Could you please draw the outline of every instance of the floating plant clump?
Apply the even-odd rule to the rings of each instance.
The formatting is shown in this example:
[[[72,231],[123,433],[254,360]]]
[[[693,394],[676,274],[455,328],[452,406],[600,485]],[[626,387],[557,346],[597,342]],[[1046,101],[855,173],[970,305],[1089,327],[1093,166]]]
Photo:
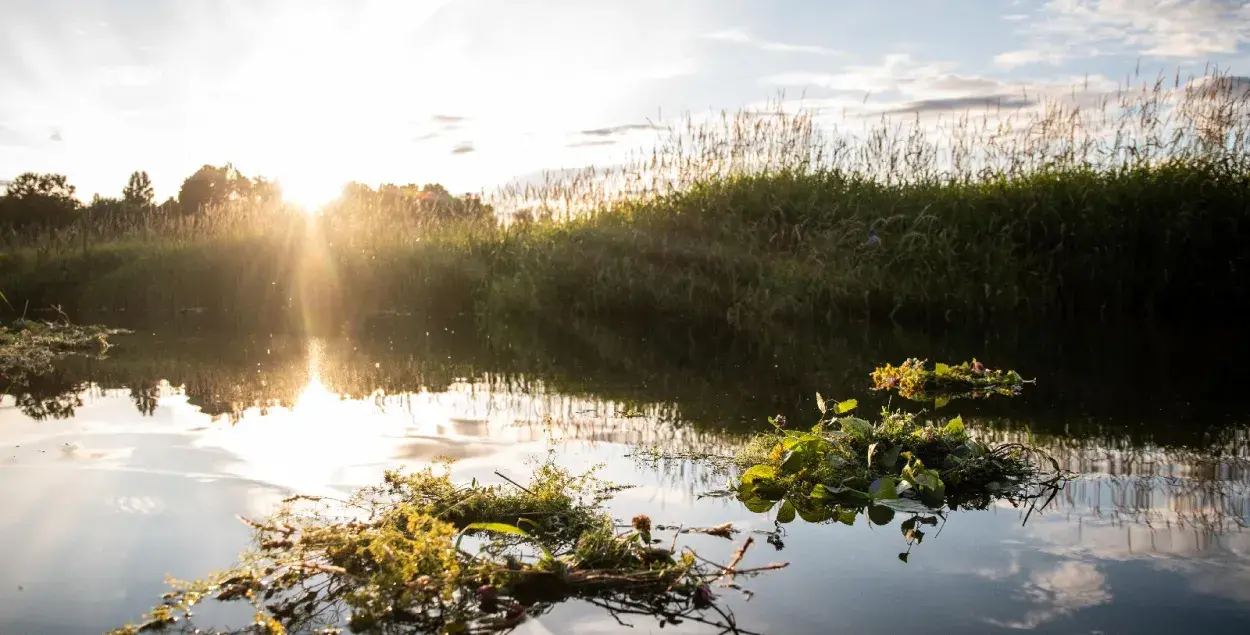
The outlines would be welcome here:
[[[876,368],[872,373],[873,390],[896,390],[900,396],[913,401],[935,402],[939,408],[955,398],[985,398],[995,395],[1013,396],[1019,394],[1026,383],[1030,383],[1013,370],[988,369],[977,359],[957,365],[938,363],[931,369],[925,367],[926,361],[912,358],[897,366],[889,364]]]
[[[56,360],[66,355],[91,353],[102,354],[110,347],[109,337],[130,333],[126,330],[95,325],[77,325],[67,322],[47,322],[19,319],[7,325],[0,326],[0,379],[9,382],[17,381],[29,375],[38,375],[50,372]]]
[[[873,525],[886,525],[894,520],[896,513],[912,514],[900,524],[909,550],[898,555],[905,563],[912,547],[923,539],[925,525],[934,525],[946,512],[962,508],[983,509],[1003,499],[1015,506],[1030,503],[1030,513],[1047,505],[1070,475],[1054,459],[1037,449],[1018,443],[992,445],[970,437],[960,416],[936,422],[920,420],[916,414],[884,409],[876,423],[850,414],[859,406],[854,399],[829,405],[817,394],[821,418],[809,429],[789,429],[784,416],[770,419],[773,429],[755,436],[735,458],[740,473],[732,493],[755,513],[774,513],[779,526],[799,518],[811,523],[840,522],[851,526],[862,513]]]
[[[538,466],[527,484],[457,486],[446,473],[436,475],[430,467],[415,473],[388,472],[382,485],[362,489],[347,500],[310,497],[288,498],[274,515],[263,521],[245,521],[256,530],[255,548],[243,554],[239,566],[194,582],[172,581],[173,588],[142,622],[115,630],[116,635],[151,631],[208,632],[192,624],[193,607],[207,599],[251,604],[254,623],[224,633],[350,632],[375,633],[488,633],[508,631],[572,598],[601,607],[621,620],[626,615],[648,615],[670,625],[688,621],[713,625],[725,632],[751,633],[735,626],[733,614],[717,605],[712,586],[740,589],[735,579],[787,566],[739,567],[742,556],[753,540],[749,537],[727,565],[716,565],[679,546],[680,529],[667,541],[655,536],[665,530],[641,514],[622,532],[601,506],[618,489],[588,474],[575,475],[548,462]]]

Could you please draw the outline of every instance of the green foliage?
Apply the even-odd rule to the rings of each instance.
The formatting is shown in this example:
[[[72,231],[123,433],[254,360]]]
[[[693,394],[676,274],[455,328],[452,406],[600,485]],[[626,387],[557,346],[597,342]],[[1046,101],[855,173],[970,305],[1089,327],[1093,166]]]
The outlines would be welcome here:
[[[876,368],[871,375],[874,390],[897,390],[900,396],[915,401],[934,401],[940,408],[953,399],[966,398],[987,398],[993,395],[1013,396],[1019,393],[1028,382],[1013,370],[986,369],[977,359],[954,366],[937,362],[932,370],[925,369],[925,361],[912,358],[897,366],[889,364]],[[962,430],[962,420],[951,422]]]
[[[987,505],[994,498],[1021,497],[1037,484],[1041,471],[1036,461],[1047,458],[1038,451],[1012,443],[993,447],[969,437],[961,419],[957,417],[939,425],[920,421],[916,415],[884,409],[877,424],[856,417],[824,415],[809,432],[778,429],[757,435],[739,457],[738,497],[753,511],[770,509],[779,500],[803,515],[846,522],[859,513],[881,506],[898,510]],[[778,520],[789,514],[784,504]],[[887,514],[877,509],[875,521]]]
[[[501,189],[493,198],[450,197],[441,185],[351,185],[324,212],[319,232],[305,232],[306,219],[287,213],[274,185],[243,177],[230,167],[206,166],[185,181],[179,195],[185,217],[130,223],[87,244],[70,229],[5,237],[15,252],[0,272],[0,287],[40,292],[39,301],[70,306],[127,306],[131,311],[170,310],[170,288],[182,289],[178,299],[192,306],[247,306],[247,313],[278,314],[293,311],[290,289],[309,277],[342,282],[322,289],[316,302],[337,324],[359,311],[430,310],[430,299],[473,315],[605,320],[670,318],[753,331],[838,317],[893,318],[900,321],[1033,316],[1058,319],[1237,314],[1250,307],[1250,242],[1244,232],[1250,224],[1250,95],[1222,88],[1233,83],[1218,74],[1193,80],[1213,90],[1163,90],[1156,85],[1099,109],[1065,110],[1060,104],[989,129],[958,125],[952,137],[885,123],[858,139],[832,138],[817,128],[809,114],[743,112],[739,117],[677,129],[648,157],[611,174],[579,173],[535,187]],[[61,273],[81,260],[106,263],[68,276]],[[1222,136],[1211,133],[1210,112],[1229,125]],[[495,223],[512,212],[524,212],[527,222]],[[317,267],[306,266],[291,254],[316,254]],[[22,211],[12,217],[52,218]]]
[[[130,207],[143,210],[151,208],[154,204],[154,190],[149,176],[146,171],[137,171],[132,173],[122,193],[122,199]]]
[[[340,196],[325,206],[321,212],[328,222],[348,228],[376,222],[431,228],[462,223],[494,225],[494,209],[475,195],[454,196],[441,184],[427,184],[420,186],[413,184],[399,185],[384,183],[376,189],[364,184],[354,182],[345,185]]]
[[[282,201],[281,189],[277,184],[260,177],[248,178],[228,163],[223,166],[205,165],[185,179],[179,190],[178,199],[179,206],[182,211],[189,214],[200,213],[234,202],[242,202],[260,205],[272,204]]]
[[[294,496],[264,522],[245,521],[256,530],[256,547],[242,555],[239,566],[196,581],[171,581],[172,589],[142,622],[113,632],[129,635],[148,630],[196,631],[190,619],[195,606],[206,600],[246,602],[254,607],[255,625],[232,632],[286,633],[345,627],[356,633],[485,633],[509,631],[563,601],[578,598],[612,612],[656,615],[668,623],[690,620],[726,627],[702,615],[730,617],[712,604],[707,585],[725,574],[722,567],[704,565],[692,551],[654,548],[649,517],[636,516],[631,530],[619,534],[602,506],[612,488],[589,473],[574,475],[548,462],[538,466],[527,485],[456,485],[447,473],[435,474],[431,467],[415,473],[387,472],[382,484],[360,490],[346,501]],[[461,545],[470,534],[476,542],[476,554]],[[538,545],[537,556],[524,547]]]
[[[130,331],[94,325],[75,325],[64,322],[39,322],[20,318],[9,324],[0,326],[0,389],[9,392],[15,383],[21,384],[30,380],[32,376],[48,375],[53,372],[55,361],[66,355],[76,353],[93,353],[102,354],[110,346],[108,338],[115,335],[126,334]]]
[[[0,230],[27,232],[38,229],[45,230],[57,229],[70,225],[78,218],[79,204],[74,197],[75,187],[69,184],[67,176],[56,174],[43,174],[28,172],[19,175],[9,183],[4,194],[0,199]]]

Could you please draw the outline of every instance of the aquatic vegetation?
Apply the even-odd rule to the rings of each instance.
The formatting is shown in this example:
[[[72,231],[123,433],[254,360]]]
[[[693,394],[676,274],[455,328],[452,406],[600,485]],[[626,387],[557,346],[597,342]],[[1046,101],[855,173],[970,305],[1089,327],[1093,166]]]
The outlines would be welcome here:
[[[873,390],[896,390],[900,396],[915,401],[935,401],[939,408],[953,399],[964,398],[984,398],[994,395],[1012,396],[1018,394],[1029,381],[1025,380],[1014,370],[989,369],[976,359],[956,365],[936,363],[932,369],[926,368],[926,361],[911,357],[898,366],[887,364],[872,371]]]
[[[127,330],[94,325],[75,325],[68,322],[45,322],[20,319],[0,327],[0,382],[6,385],[21,381],[28,376],[50,373],[56,360],[68,354],[103,353],[110,347],[109,337],[129,333]]]
[[[851,524],[863,512],[875,525],[891,522],[896,511],[916,514],[916,518],[927,518],[935,509],[985,508],[995,500],[1007,499],[1014,503],[1034,498],[1066,477],[1057,463],[1038,450],[1016,442],[992,446],[970,437],[960,416],[938,423],[922,421],[914,414],[883,409],[879,421],[874,423],[851,414],[858,404],[853,400],[830,405],[821,400],[821,419],[809,429],[789,429],[784,418],[772,418],[773,430],[756,436],[738,456],[740,472],[735,494],[750,510],[762,514],[778,506],[775,519],[780,523],[792,522],[796,516],[810,522],[836,521]]]
[[[750,539],[727,566],[715,565],[678,546],[678,533],[668,542],[655,536],[659,530],[646,515],[635,516],[628,529],[620,533],[602,505],[616,488],[589,473],[573,474],[548,462],[538,465],[528,483],[455,485],[448,473],[387,471],[382,484],[360,490],[347,500],[294,496],[265,521],[247,521],[256,531],[255,546],[241,557],[240,565],[197,581],[171,581],[172,588],[144,621],[113,632],[119,634],[175,629],[190,633],[193,607],[206,600],[247,602],[254,610],[254,623],[232,633],[339,632],[339,627],[365,633],[486,633],[507,631],[573,597],[598,606],[619,617],[630,614],[655,616],[661,623],[704,622],[732,632],[750,632],[736,628],[732,614],[716,605],[712,584],[735,588],[734,578],[782,568],[784,563],[749,569],[737,566]]]

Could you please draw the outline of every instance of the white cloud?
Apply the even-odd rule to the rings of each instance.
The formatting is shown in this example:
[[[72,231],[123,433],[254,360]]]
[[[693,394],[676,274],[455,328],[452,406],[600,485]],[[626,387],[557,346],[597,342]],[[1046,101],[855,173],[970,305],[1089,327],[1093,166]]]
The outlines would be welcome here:
[[[1171,59],[1194,60],[1215,55],[1234,54],[1250,37],[1250,4],[1242,0],[1050,0],[1045,4],[1043,16],[1021,27],[1021,33],[1028,36],[1030,43],[1026,48],[1001,54],[995,62],[1004,67],[1041,62],[1052,63],[1109,54],[1129,54]]]
[[[872,98],[861,97],[859,114],[871,115],[886,113],[938,113],[969,110],[1002,109],[1012,110],[1039,105],[1047,99],[1062,99],[1083,105],[1093,104],[1117,87],[1115,82],[1103,76],[1093,76],[1086,78],[1059,78],[1048,82],[1026,81],[1011,81],[989,76],[958,73],[958,64],[942,61],[919,61],[906,54],[885,55],[880,64],[848,66],[835,73],[818,73],[795,71],[776,74],[765,78],[765,82],[779,86],[796,87],[818,87]],[[1079,87],[1078,92],[1073,94],[1073,87]]]
[[[945,62],[919,63],[911,55],[903,53],[885,55],[881,63],[876,65],[850,65],[835,73],[818,73],[798,71],[780,73],[764,78],[767,83],[784,86],[812,86],[845,91],[867,91],[876,92],[909,90],[918,78],[938,78],[956,69],[956,64]]]
[[[705,39],[750,46],[765,51],[785,53],[802,53],[829,56],[838,56],[844,54],[840,51],[816,45],[793,44],[760,39],[752,35],[744,29],[734,28],[706,34],[700,37]]]
[[[1075,561],[1065,561],[1052,569],[1033,574],[1023,587],[1023,595],[1039,607],[1028,611],[1020,620],[1009,621],[989,620],[991,624],[1011,629],[1031,630],[1048,621],[1075,613],[1080,610],[1111,602],[1112,594],[1107,588],[1105,576],[1092,564]]]
[[[1056,64],[1063,61],[1063,56],[1054,51],[1027,49],[1008,51],[997,55],[993,58],[994,66],[1005,69],[1012,69],[1023,65],[1039,63],[1051,63]]]

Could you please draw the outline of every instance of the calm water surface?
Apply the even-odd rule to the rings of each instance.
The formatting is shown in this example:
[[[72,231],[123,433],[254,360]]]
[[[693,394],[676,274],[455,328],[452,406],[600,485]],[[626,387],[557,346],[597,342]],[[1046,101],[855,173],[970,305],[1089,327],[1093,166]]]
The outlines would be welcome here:
[[[1029,517],[1007,505],[980,512],[956,512],[900,562],[906,544],[897,526],[787,524],[781,550],[761,542],[745,557],[747,566],[787,560],[791,568],[750,580],[751,601],[726,591],[721,596],[743,628],[764,633],[971,633],[1250,633],[1250,427],[1250,398],[1240,394],[1242,342],[1220,333],[1172,337],[1098,333],[1049,339],[1020,336],[974,340],[883,333],[735,349],[582,334],[546,340],[495,335],[492,346],[469,345],[449,331],[426,335],[315,339],[168,334],[125,337],[105,360],[71,359],[56,376],[12,388],[0,407],[0,530],[0,635],[96,633],[137,619],[165,591],[164,576],[192,578],[231,564],[251,536],[235,515],[261,516],[290,493],[335,493],[374,483],[385,469],[454,456],[457,478],[497,482],[496,470],[524,479],[530,462],[549,453],[573,468],[604,462],[604,477],[641,486],[620,493],[611,510],[620,519],[645,512],[661,523],[708,525],[731,521],[744,530],[774,528],[772,518],[723,499],[697,497],[723,483],[705,469],[688,463],[645,464],[629,456],[640,445],[728,453],[771,412],[809,418],[815,390],[878,407],[864,392],[872,364],[913,355],[957,359],[973,355],[1039,378],[1039,385],[1020,399],[957,407],[978,435],[1021,441],[1029,435],[1082,477],[1066,487],[1046,511]],[[631,630],[592,606],[570,602],[520,628],[519,633],[710,632],[687,624],[661,629],[652,618],[634,617]],[[707,557],[725,560],[737,545],[704,536],[691,543]],[[209,606],[201,616],[228,621],[239,616]]]

